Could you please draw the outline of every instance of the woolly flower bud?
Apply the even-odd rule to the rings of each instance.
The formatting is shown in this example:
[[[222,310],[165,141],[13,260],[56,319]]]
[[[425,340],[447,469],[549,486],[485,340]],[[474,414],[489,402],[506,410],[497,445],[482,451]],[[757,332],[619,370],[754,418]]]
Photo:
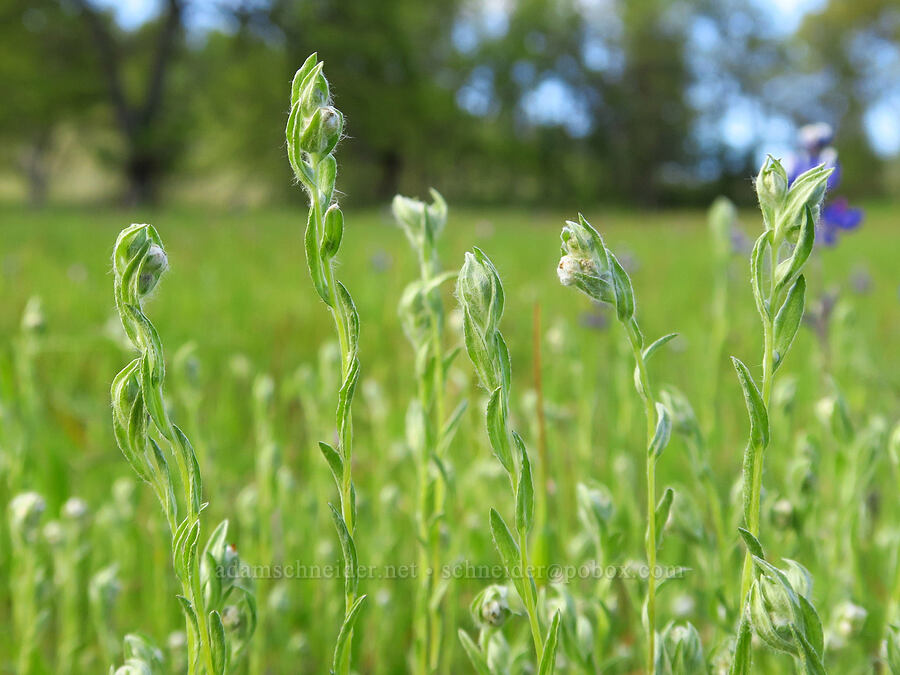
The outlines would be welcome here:
[[[556,271],[560,281],[565,286],[573,285],[596,301],[615,304],[615,297],[612,286],[609,261],[604,243],[599,233],[579,214],[579,222],[567,221],[561,232],[561,258]]]
[[[168,267],[168,260],[165,252],[162,247],[154,243],[149,248],[144,258],[138,278],[138,292],[142,295],[147,295],[156,287],[162,275]]]
[[[848,601],[839,604],[835,611],[836,623],[835,630],[838,635],[843,638],[849,638],[859,634],[868,615],[867,609]]]
[[[42,528],[43,538],[51,548],[55,548],[61,545],[65,538],[65,532],[61,523],[57,520],[51,520]]]
[[[473,322],[481,331],[482,336],[487,337],[496,332],[504,307],[504,293],[498,273],[492,263],[480,249],[475,248],[473,253],[466,252],[464,264],[457,279],[457,294],[464,309]]]
[[[769,155],[758,173],[756,180],[756,189],[759,202],[764,209],[774,210],[779,208],[784,202],[788,189],[788,179],[786,171],[779,160]]]
[[[72,497],[65,502],[62,509],[62,515],[65,519],[73,521],[83,521],[88,516],[89,510],[87,503],[83,499],[76,497]]]
[[[113,564],[98,571],[90,580],[88,590],[90,600],[96,607],[102,609],[106,612],[110,611],[116,600],[121,589],[121,585],[118,576],[118,564]]]
[[[505,586],[491,585],[480,592],[474,599],[470,607],[474,619],[477,623],[494,628],[502,626],[512,613],[508,601],[508,590]]]
[[[23,542],[33,542],[40,520],[46,508],[46,503],[43,497],[35,492],[25,492],[14,497],[9,504],[9,518],[11,534]]]
[[[312,155],[327,155],[333,150],[340,138],[343,127],[343,116],[338,110],[330,106],[326,106],[315,109],[305,126],[300,141],[300,149]]]
[[[44,332],[46,328],[46,319],[44,314],[41,298],[34,296],[27,301],[21,320],[21,327],[23,332],[33,334],[40,334]]]
[[[657,669],[661,672],[684,673],[695,673],[706,672],[706,665],[701,640],[699,634],[694,626],[689,622],[683,625],[670,624],[662,631],[660,649],[656,658],[666,656],[670,669],[664,667],[665,661],[661,664],[657,662]]]
[[[392,202],[392,213],[398,225],[402,227],[412,246],[418,250],[422,250],[426,239],[436,237],[444,228],[447,218],[447,205],[440,193],[432,188],[430,192],[432,199],[432,204],[427,204],[421,200],[405,197],[399,194],[395,196]]]

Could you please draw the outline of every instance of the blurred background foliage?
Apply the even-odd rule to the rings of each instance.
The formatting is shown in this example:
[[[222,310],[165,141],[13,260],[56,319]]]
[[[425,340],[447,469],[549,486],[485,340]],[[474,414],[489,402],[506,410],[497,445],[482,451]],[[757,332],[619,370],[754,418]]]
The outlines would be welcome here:
[[[291,185],[283,144],[287,82],[308,53],[315,51],[325,60],[339,109],[346,112],[348,137],[342,150],[340,188],[358,204],[385,202],[395,193],[420,194],[437,184],[451,201],[467,203],[618,203],[642,206],[703,205],[720,193],[746,203],[752,199],[750,177],[765,152],[789,153],[797,125],[822,120],[834,125],[844,170],[843,191],[850,196],[879,197],[900,187],[900,6],[893,0],[440,0],[129,0],[0,0],[0,83],[5,94],[0,113],[0,200],[32,202],[198,202],[240,207],[303,199]]]

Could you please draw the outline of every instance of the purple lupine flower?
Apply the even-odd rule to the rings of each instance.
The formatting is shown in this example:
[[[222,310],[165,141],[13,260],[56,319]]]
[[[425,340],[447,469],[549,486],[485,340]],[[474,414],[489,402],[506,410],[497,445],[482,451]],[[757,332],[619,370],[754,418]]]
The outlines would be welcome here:
[[[834,169],[827,182],[828,193],[832,192],[840,185],[841,171],[836,150],[830,145],[834,135],[831,126],[823,122],[806,125],[799,130],[798,135],[802,150],[789,163],[788,176],[791,183],[804,172],[822,164]],[[851,208],[845,198],[839,197],[825,203],[822,210],[819,226],[820,232],[820,240],[827,246],[836,245],[839,231],[849,231],[857,228],[863,219],[862,209]]]
[[[843,197],[839,197],[825,204],[822,210],[820,225],[823,243],[830,246],[836,244],[838,234],[841,230],[848,231],[856,229],[862,221],[863,213],[861,209],[849,207],[847,199]]]

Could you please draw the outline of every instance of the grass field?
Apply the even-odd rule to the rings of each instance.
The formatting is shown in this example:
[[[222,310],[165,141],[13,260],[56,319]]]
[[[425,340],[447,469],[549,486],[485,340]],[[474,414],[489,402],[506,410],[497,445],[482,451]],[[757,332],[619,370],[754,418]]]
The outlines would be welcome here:
[[[153,222],[165,242],[171,268],[146,309],[162,338],[170,369],[168,404],[197,447],[210,506],[203,524],[208,533],[220,518],[231,519],[230,538],[250,564],[335,564],[340,557],[326,503],[337,496],[315,441],[333,438],[337,381],[332,322],[309,282],[303,250],[304,207],[233,213],[172,208],[155,212],[0,208],[0,388],[7,414],[0,418],[0,459],[7,470],[14,442],[24,443],[25,468],[17,484],[4,478],[2,498],[33,489],[47,499],[43,522],[55,520],[69,496],[83,497],[91,514],[79,529],[77,565],[49,544],[36,544],[46,575],[34,601],[46,615],[38,635],[33,672],[100,672],[121,659],[121,636],[139,630],[162,647],[183,624],[176,602],[168,536],[151,492],[138,483],[116,446],[110,420],[109,385],[131,356],[123,347],[114,305],[110,256],[118,231],[130,222]],[[888,453],[888,437],[900,414],[900,232],[894,205],[871,204],[863,227],[832,249],[817,249],[807,271],[809,300],[838,288],[839,299],[830,321],[828,355],[812,329],[803,327],[779,378],[797,385],[776,390],[772,448],[767,449],[762,538],[768,560],[796,559],[811,570],[815,602],[826,630],[831,673],[871,673],[900,600],[898,458]],[[508,297],[502,327],[513,361],[512,416],[536,457],[539,437],[534,390],[534,308],[539,305],[547,442],[542,454],[547,524],[533,535],[538,558],[545,563],[581,564],[597,556],[576,499],[576,484],[601,483],[614,508],[603,537],[602,563],[620,565],[643,558],[643,413],[631,385],[631,362],[613,313],[597,308],[556,281],[560,226],[572,213],[453,209],[440,248],[445,268],[456,269],[474,244],[491,255]],[[716,496],[725,505],[729,539],[716,545],[686,444],[676,437],[660,460],[658,484],[678,489],[660,562],[689,569],[661,589],[658,626],[688,619],[698,628],[710,663],[733,633],[743,547],[738,544],[740,466],[747,435],[747,413],[727,354],[737,355],[758,374],[762,340],[748,280],[747,251],[732,258],[727,306],[728,341],[721,359],[711,347],[713,266],[704,212],[636,212],[598,209],[585,214],[628,267],[635,289],[641,326],[650,339],[675,331],[680,337],[653,359],[652,381],[675,384],[692,402],[707,441]],[[404,439],[404,415],[415,390],[414,359],[396,315],[402,288],[418,274],[411,250],[387,211],[349,211],[339,270],[360,311],[362,378],[355,408],[354,474],[359,502],[359,562],[380,567],[415,563],[415,467]],[[481,413],[486,394],[476,387],[470,364],[462,355],[450,371],[449,396],[471,402],[447,457],[452,485],[444,548],[447,563],[499,564],[487,524],[488,506],[512,514],[513,502],[489,446]],[[343,611],[339,580],[259,580],[260,626],[247,661],[254,673],[325,673]],[[640,581],[579,579],[558,586],[539,579],[549,599],[572,594],[574,638],[592,652],[597,672],[628,673],[640,670]],[[359,582],[369,601],[354,644],[354,665],[360,673],[404,673],[410,658],[415,580],[375,578]],[[270,373],[277,387],[271,423],[281,451],[271,508],[261,509],[253,381],[259,373]],[[442,673],[469,671],[455,629],[476,630],[466,606],[489,581],[465,575],[445,591]],[[109,612],[97,611],[87,591],[90,577],[116,562],[120,591]],[[0,624],[13,614],[19,574],[3,530]],[[27,300],[40,296],[47,325],[27,358],[19,326]],[[527,621],[514,615],[502,629],[514,656],[530,649]],[[0,672],[12,672],[22,637],[7,629],[0,638]],[[759,652],[757,672],[791,672],[790,658]],[[739,222],[752,243],[762,226],[757,211],[746,211]],[[849,627],[843,617],[848,601],[867,610],[866,619]],[[60,653],[61,637],[74,620],[80,631],[68,653]],[[268,559],[260,560],[262,529],[273,532]],[[451,315],[448,344],[461,344],[461,328]],[[180,672],[175,647],[163,672]],[[563,655],[559,672],[582,672]],[[190,342],[194,360],[175,357]],[[64,604],[62,589],[74,586],[72,602]],[[512,657],[510,672],[528,672]],[[457,305],[446,289],[448,311]]]

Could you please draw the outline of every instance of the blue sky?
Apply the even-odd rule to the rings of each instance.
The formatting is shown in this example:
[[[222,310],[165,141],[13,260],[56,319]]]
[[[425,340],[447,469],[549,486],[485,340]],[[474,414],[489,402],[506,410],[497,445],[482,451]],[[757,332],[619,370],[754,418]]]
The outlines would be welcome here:
[[[765,127],[768,144],[754,149],[762,156],[768,152],[781,155],[786,153],[792,143],[794,131],[789,121],[784,119],[767,119],[753,101],[734,101],[711,132],[716,133],[729,140],[736,149],[746,149],[756,142],[759,128]],[[865,116],[866,130],[874,149],[883,156],[894,156],[900,153],[900,90],[880,96],[869,108]],[[572,98],[560,81],[546,80],[529,95],[524,103],[526,116],[534,122],[554,122],[562,109],[571,112]],[[752,0],[773,15],[772,25],[786,34],[792,33],[807,13],[821,9],[826,0]],[[120,25],[127,29],[134,28],[157,14],[161,6],[161,0],[93,0],[98,5],[113,9]],[[217,8],[222,5],[221,0],[197,0],[191,3],[191,12],[186,19],[193,30],[202,30],[223,27],[223,20]],[[486,98],[475,89],[460,94],[460,104],[476,113]],[[570,116],[571,131],[575,133],[588,131],[584,115]],[[497,4],[501,8],[503,0],[485,0],[485,5]],[[467,36],[461,34],[457,41],[463,48]]]

